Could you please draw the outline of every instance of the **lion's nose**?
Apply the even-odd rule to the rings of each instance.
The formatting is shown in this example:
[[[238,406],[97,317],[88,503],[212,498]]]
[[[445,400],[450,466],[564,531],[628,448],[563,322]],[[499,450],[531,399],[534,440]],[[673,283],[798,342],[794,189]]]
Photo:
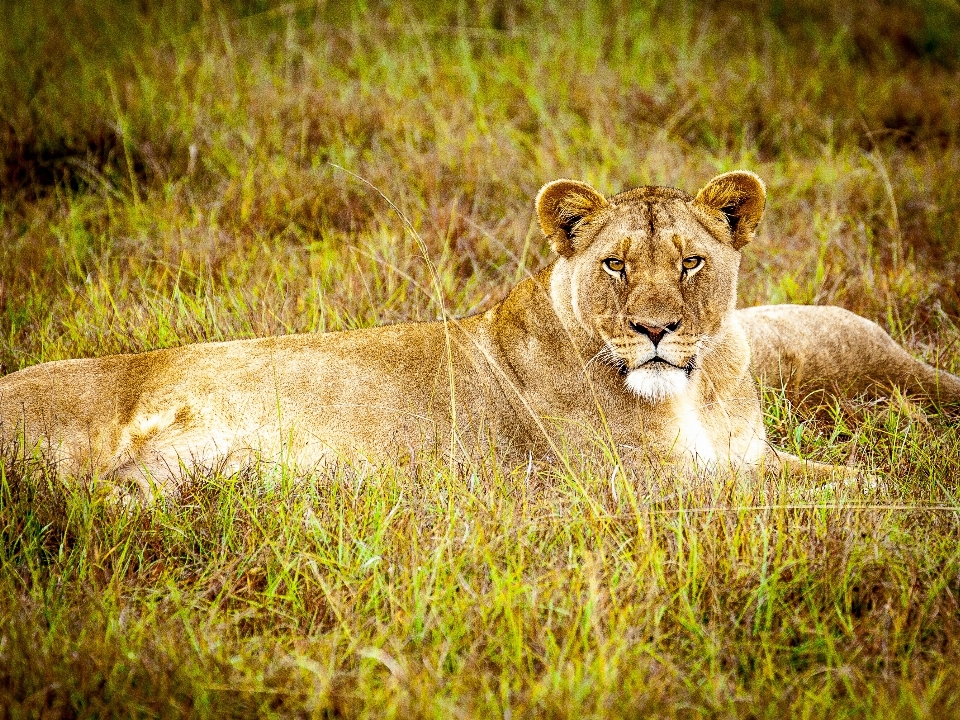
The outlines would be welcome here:
[[[649,325],[637,322],[630,322],[631,329],[640,334],[648,336],[655,347],[657,346],[665,334],[674,332],[679,328],[681,321],[677,321],[663,325]]]

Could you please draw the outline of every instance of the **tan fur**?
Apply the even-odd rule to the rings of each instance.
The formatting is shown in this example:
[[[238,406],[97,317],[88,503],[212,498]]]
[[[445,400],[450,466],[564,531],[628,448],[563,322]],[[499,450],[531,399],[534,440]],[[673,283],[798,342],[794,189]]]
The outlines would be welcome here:
[[[173,489],[185,466],[227,469],[289,461],[304,469],[332,462],[395,459],[427,450],[460,456],[493,449],[501,453],[554,457],[608,446],[630,463],[668,463],[680,468],[755,468],[767,458],[789,458],[768,448],[751,367],[769,381],[821,383],[858,392],[873,383],[894,384],[937,401],[960,402],[960,379],[912,359],[874,324],[840,309],[785,306],[734,310],[740,251],[761,219],[765,188],[753,173],[735,172],[716,177],[694,197],[667,187],[638,188],[607,199],[584,183],[562,180],[544,186],[536,201],[541,226],[561,257],[543,271],[517,285],[503,302],[483,314],[445,322],[394,325],[366,330],[202,344],[141,354],[45,363],[0,379],[0,421],[7,442],[18,434],[67,472],[135,480],[145,491]],[[684,271],[683,259],[704,263]]]

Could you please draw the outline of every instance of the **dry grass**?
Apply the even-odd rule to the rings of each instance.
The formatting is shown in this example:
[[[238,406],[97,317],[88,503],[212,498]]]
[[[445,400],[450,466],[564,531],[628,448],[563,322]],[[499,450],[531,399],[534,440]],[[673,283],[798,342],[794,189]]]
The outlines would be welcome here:
[[[834,4],[738,2],[650,6],[582,2],[540,10],[533,4],[436,2],[420,9],[332,3],[157,3],[148,14],[120,1],[13,5],[0,17],[0,362],[7,373],[35,362],[283,332],[342,329],[438,315],[426,264],[381,196],[337,166],[364,177],[410,216],[439,270],[447,307],[458,315],[490,307],[516,279],[547,262],[548,251],[532,223],[531,199],[542,182],[562,176],[586,179],[607,192],[652,182],[694,189],[718,171],[745,166],[767,179],[771,202],[757,241],[745,250],[740,302],[834,302],[877,320],[920,357],[960,372],[960,136],[960,14],[947,2]],[[922,417],[901,402],[800,404],[767,392],[768,429],[778,444],[821,460],[857,458],[885,479],[878,492],[830,494],[778,476],[751,488],[626,476],[600,464],[531,472],[490,463],[454,470],[428,459],[363,480],[348,468],[309,478],[274,470],[227,477],[200,472],[176,503],[118,516],[94,489],[77,489],[10,455],[0,479],[0,706],[9,717],[202,716],[757,716],[948,716],[960,714],[960,505],[956,497],[960,432],[943,417]]]

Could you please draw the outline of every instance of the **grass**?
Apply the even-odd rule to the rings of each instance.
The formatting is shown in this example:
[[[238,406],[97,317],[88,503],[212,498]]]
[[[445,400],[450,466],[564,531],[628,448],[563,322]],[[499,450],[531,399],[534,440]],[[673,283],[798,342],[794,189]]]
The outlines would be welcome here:
[[[743,260],[739,302],[834,302],[876,320],[921,358],[960,372],[960,136],[960,14],[947,2],[833,4],[740,2],[634,5],[578,2],[542,10],[532,4],[439,2],[402,8],[370,3],[155,3],[146,11],[131,3],[77,1],[8,7],[0,21],[0,363],[6,373],[42,361],[288,332],[336,330],[439,315],[429,269],[411,235],[367,180],[409,216],[438,270],[445,308],[458,315],[489,307],[550,255],[532,219],[532,197],[543,182],[562,176],[586,179],[608,193],[649,182],[695,189],[718,172],[744,166],[766,178],[770,194],[767,216]],[[755,487],[627,475],[597,461],[550,469],[485,464],[452,469],[429,458],[364,479],[347,466],[311,477],[276,468],[230,476],[198,472],[177,501],[124,514],[112,509],[100,488],[65,481],[9,451],[0,478],[0,706],[8,717],[198,716],[496,717],[919,717],[960,715],[960,527],[958,426],[898,400],[807,400],[765,389],[768,432],[780,446],[820,460],[859,461],[883,479],[879,490],[822,491],[796,478],[769,476]]]

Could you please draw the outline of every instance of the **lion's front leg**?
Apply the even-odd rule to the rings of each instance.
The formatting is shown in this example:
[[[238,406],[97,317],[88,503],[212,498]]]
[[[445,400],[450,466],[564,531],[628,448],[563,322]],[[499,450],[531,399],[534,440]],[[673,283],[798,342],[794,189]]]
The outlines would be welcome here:
[[[810,490],[815,492],[859,489],[868,492],[873,492],[879,487],[880,479],[860,466],[838,465],[803,459],[793,454],[770,447],[759,468],[761,472],[766,469],[793,477],[800,476],[813,480],[815,484]]]

